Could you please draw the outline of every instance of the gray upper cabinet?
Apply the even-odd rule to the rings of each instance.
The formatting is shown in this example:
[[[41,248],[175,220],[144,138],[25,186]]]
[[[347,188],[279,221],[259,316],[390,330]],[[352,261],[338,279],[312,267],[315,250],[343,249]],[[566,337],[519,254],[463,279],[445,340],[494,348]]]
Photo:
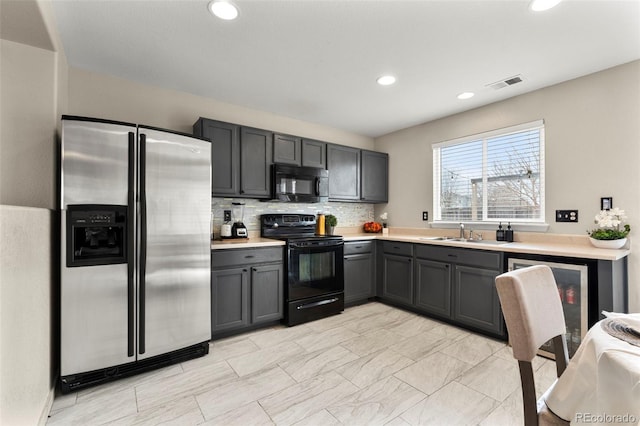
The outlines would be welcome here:
[[[269,198],[271,194],[270,174],[270,170],[272,162],[272,133],[265,130],[241,127],[240,132],[240,196],[258,198]]]
[[[327,168],[327,144],[324,142],[308,139],[302,139],[302,166],[307,167],[313,167],[325,169]]]
[[[341,201],[375,203],[388,203],[388,154],[371,151],[278,133],[204,118],[200,118],[193,126],[194,135],[208,139],[212,142],[212,195],[220,197],[237,197],[267,199],[271,197],[271,165],[276,163],[325,169],[329,170],[329,201]]]
[[[361,155],[361,200],[370,203],[384,203],[388,202],[388,154],[379,152],[362,150]]]
[[[210,140],[212,145],[212,192],[214,196],[227,196],[239,194],[240,168],[239,169],[240,153],[239,125],[237,125],[201,118],[194,125],[194,135],[205,138]]]
[[[327,147],[327,168],[329,171],[329,200],[342,201],[360,201],[360,161],[361,149],[338,145],[329,144]]]
[[[302,166],[302,142],[300,137],[280,134],[274,134],[273,139],[273,162],[293,165],[298,166]]]

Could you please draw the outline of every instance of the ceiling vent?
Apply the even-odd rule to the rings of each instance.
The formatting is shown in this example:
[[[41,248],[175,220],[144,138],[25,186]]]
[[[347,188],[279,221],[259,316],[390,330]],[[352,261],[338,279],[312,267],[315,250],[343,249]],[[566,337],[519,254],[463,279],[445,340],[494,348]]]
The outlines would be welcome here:
[[[487,84],[486,87],[489,87],[494,89],[495,90],[501,89],[505,87],[511,86],[522,82],[523,80],[521,75],[517,75],[489,84]]]

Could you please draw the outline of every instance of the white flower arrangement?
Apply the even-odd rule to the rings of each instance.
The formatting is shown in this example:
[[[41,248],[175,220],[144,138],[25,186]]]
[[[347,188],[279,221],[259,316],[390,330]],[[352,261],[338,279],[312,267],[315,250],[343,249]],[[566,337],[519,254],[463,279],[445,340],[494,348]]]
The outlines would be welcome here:
[[[595,222],[599,228],[587,232],[592,238],[600,240],[614,240],[626,238],[630,231],[630,225],[626,224],[621,228],[623,221],[627,219],[624,209],[614,208],[613,209],[600,211],[595,217]]]

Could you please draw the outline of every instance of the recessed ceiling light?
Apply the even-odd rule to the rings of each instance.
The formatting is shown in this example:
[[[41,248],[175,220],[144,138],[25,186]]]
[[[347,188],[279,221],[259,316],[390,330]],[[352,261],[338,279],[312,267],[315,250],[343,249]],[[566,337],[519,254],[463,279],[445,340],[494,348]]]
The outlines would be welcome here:
[[[209,9],[212,14],[221,19],[226,20],[232,20],[238,17],[238,10],[236,6],[230,2],[225,0],[214,0],[209,3]]]
[[[376,80],[378,84],[385,86],[394,84],[396,82],[396,78],[394,76],[390,75],[385,75],[380,77]]]
[[[558,4],[561,0],[532,0],[530,4],[530,9],[533,11],[544,11],[552,8]]]
[[[468,99],[474,96],[474,93],[472,92],[463,92],[458,95],[457,98],[461,100]]]

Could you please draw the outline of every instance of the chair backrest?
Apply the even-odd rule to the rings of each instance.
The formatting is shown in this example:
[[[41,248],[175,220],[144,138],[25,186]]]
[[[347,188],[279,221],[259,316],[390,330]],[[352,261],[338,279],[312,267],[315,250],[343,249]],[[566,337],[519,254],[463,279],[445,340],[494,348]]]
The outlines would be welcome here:
[[[545,265],[536,265],[505,273],[496,277],[496,285],[503,313],[509,334],[509,339],[512,345],[514,358],[520,361],[532,361],[540,347],[547,341],[557,336],[563,336],[566,332],[565,318],[555,279],[550,268]]]

